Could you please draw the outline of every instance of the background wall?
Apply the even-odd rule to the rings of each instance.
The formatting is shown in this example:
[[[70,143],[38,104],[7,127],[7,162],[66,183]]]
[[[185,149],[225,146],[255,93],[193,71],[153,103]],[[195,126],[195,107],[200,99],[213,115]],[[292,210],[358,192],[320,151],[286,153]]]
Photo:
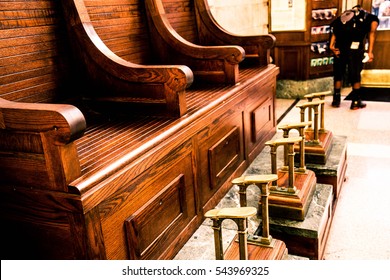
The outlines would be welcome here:
[[[208,0],[211,11],[213,15],[220,25],[230,32],[243,35],[268,34],[269,12],[268,2],[271,0]],[[390,69],[390,62],[388,49],[390,38],[390,30],[378,31],[374,52],[377,59],[369,65],[366,65],[366,68],[373,69]],[[351,8],[358,4],[362,5],[364,9],[371,10],[371,6],[372,0],[342,0],[341,9],[340,7],[341,12]],[[281,44],[282,40],[278,38],[278,44]]]
[[[211,12],[220,25],[230,32],[243,35],[268,34],[268,1],[266,0],[208,0]]]
[[[247,35],[260,34],[267,34],[268,32],[269,15],[268,10],[268,4],[269,0],[208,0],[211,11],[216,20],[218,21],[221,26],[230,31],[239,34]],[[349,9],[358,4],[363,4],[358,0],[342,0],[342,11]]]
[[[342,12],[348,9],[350,9],[356,5],[361,4],[360,2],[362,1],[354,0],[343,0],[342,3]]]

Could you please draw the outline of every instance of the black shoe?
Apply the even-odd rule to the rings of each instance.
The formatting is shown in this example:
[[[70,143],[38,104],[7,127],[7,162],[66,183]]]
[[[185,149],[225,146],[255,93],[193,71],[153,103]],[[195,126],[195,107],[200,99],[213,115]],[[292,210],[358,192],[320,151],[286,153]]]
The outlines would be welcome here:
[[[361,109],[366,107],[366,104],[364,103],[360,100],[356,100],[351,102],[351,106],[350,109],[353,110]]]
[[[340,107],[340,105],[341,95],[336,93],[333,96],[332,107]]]

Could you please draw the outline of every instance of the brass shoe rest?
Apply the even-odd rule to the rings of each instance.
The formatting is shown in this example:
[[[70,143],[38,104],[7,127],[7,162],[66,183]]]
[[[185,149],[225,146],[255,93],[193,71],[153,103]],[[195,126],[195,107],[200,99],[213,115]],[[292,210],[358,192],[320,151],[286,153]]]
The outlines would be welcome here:
[[[272,174],[268,175],[257,175],[240,177],[233,180],[232,183],[242,187],[246,187],[250,185],[254,185],[258,186],[261,192],[262,224],[262,236],[248,236],[248,226],[247,219],[257,214],[257,209],[253,207],[225,208],[209,210],[205,215],[206,218],[210,218],[213,222],[214,237],[216,260],[228,259],[253,260],[275,260],[284,259],[287,254],[287,249],[285,243],[272,237],[269,233],[269,223],[268,206],[269,186],[270,182],[277,180],[277,175]],[[226,219],[232,220],[237,224],[238,232],[236,240],[230,244],[225,253],[223,252],[222,229],[222,222]]]
[[[299,167],[295,170],[294,157],[294,146],[297,145],[304,151],[304,142],[302,136],[296,137],[289,137],[284,135],[288,137],[269,141],[264,144],[270,146],[271,160],[271,173],[278,175],[278,180],[273,183],[270,189],[269,206],[269,212],[271,217],[277,217],[298,220],[304,220],[316,186],[316,177],[313,171],[309,170],[306,170],[304,163],[304,152],[301,153],[303,157],[299,163]],[[284,146],[284,166],[280,168],[277,167],[277,151],[280,146]],[[304,123],[291,126],[302,128],[302,135],[304,127],[309,123]]]
[[[300,118],[302,123],[306,121],[305,113],[307,113],[307,119],[309,122],[313,122],[313,128],[310,124],[305,131],[305,154],[306,162],[308,163],[325,164],[328,157],[331,151],[333,138],[332,132],[325,129],[325,97],[330,94],[330,90],[325,92],[321,92],[304,95],[309,101],[296,106],[300,109]],[[300,147],[296,146],[295,150],[297,153]],[[313,100],[318,98],[320,100],[313,101]],[[297,156],[299,156],[298,152]]]

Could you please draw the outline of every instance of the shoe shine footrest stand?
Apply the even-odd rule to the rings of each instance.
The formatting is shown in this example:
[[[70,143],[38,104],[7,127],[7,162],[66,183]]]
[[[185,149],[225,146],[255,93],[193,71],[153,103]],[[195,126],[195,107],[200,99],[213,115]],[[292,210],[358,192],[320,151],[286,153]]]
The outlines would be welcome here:
[[[303,150],[302,155],[304,155],[304,145],[302,137],[288,137],[269,141],[264,144],[270,147],[271,159],[271,173],[278,175],[278,180],[272,183],[270,190],[269,207],[270,216],[298,220],[304,220],[309,206],[311,202],[316,185],[316,177],[314,172],[305,168],[304,162],[299,161],[299,167],[295,171],[294,162],[294,146],[297,145]],[[284,146],[284,166],[278,169],[277,166],[277,151],[279,146]]]
[[[333,186],[334,201],[333,205],[336,206],[338,197],[343,183],[345,180],[345,175],[347,167],[347,139],[343,136],[334,136],[330,131],[326,130],[324,122],[325,110],[324,102],[327,95],[332,95],[331,91],[312,93],[304,96],[309,102],[301,106],[301,120],[304,120],[304,109],[308,110],[308,114],[309,121],[312,121],[312,114],[319,105],[320,116],[319,120],[315,113],[314,120],[314,129],[308,124],[303,136],[303,130],[302,126],[287,125],[278,127],[283,131],[283,137],[288,137],[290,129],[296,129],[299,131],[299,135],[305,137],[305,153],[306,167],[310,170],[314,171],[317,179],[317,183],[330,184]],[[299,151],[297,144],[294,148],[296,152],[296,158],[300,157],[302,163],[302,157]],[[320,105],[313,104],[313,99],[319,99]],[[301,122],[302,125],[308,122]]]
[[[325,129],[324,121],[325,101],[325,96],[329,95],[330,91],[310,94],[305,96],[309,101],[297,106],[300,110],[300,114],[301,122],[305,122],[305,113],[307,112],[308,121],[313,121],[313,128],[311,125],[306,129],[305,134],[305,158],[307,163],[325,164],[328,157],[331,151],[333,137],[332,132]],[[300,148],[296,145],[295,149],[297,152]],[[313,101],[314,98],[319,98],[320,100]]]
[[[247,219],[255,215],[259,211],[254,207],[225,208],[209,210],[205,215],[206,218],[210,218],[213,224],[216,259],[219,260],[227,259],[232,260],[238,259],[243,260],[279,260],[287,258],[287,249],[285,243],[272,237],[269,233],[268,199],[269,193],[269,186],[270,182],[277,180],[277,175],[272,174],[268,175],[260,175],[246,176],[234,179],[232,183],[241,186],[245,186],[254,185],[258,186],[261,192],[262,222],[262,232],[261,236],[248,236]],[[237,236],[229,246],[223,253],[222,228],[222,222],[226,219],[232,220],[237,224],[238,232]]]

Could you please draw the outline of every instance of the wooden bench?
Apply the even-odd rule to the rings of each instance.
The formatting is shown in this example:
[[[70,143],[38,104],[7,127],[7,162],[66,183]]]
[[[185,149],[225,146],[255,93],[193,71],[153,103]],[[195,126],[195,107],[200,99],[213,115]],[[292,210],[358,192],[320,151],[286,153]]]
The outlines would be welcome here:
[[[146,64],[144,58],[151,58],[156,55],[149,47],[149,37],[144,21],[132,22],[127,13],[144,15],[143,1],[85,1],[89,10],[88,15],[101,13],[108,20],[79,25],[77,14],[69,15],[77,11],[70,1],[45,1],[27,3],[10,1],[1,4],[0,49],[0,217],[3,233],[1,257],[5,259],[171,259],[202,222],[204,212],[214,207],[231,186],[229,180],[240,175],[275,133],[274,98],[278,68],[271,64],[240,71],[237,84],[221,83],[196,83],[196,72],[185,66]],[[176,100],[168,105],[162,100],[158,109],[166,118],[152,116],[156,107],[142,106],[143,115],[126,113],[137,98],[158,99],[172,94],[164,91],[171,86],[171,78],[181,86],[173,86]],[[122,34],[115,39],[97,28],[105,29],[109,24],[122,26],[123,30],[139,32],[133,36]],[[135,38],[142,38],[145,44],[138,48],[138,53],[124,45],[135,43]],[[77,29],[85,28],[82,37],[77,37],[71,25],[67,27],[67,20]],[[81,5],[85,2],[74,0],[74,4]],[[97,80],[109,77],[99,85]],[[79,52],[88,47],[90,52]]]
[[[210,82],[227,83],[235,84],[238,80],[238,63],[243,60],[245,52],[240,46],[211,46],[205,47],[189,43],[176,34],[164,20],[156,6],[146,1],[116,1],[112,3],[106,2],[82,0],[67,0],[63,2],[72,40],[79,47],[76,51],[80,60],[85,62],[89,78],[92,80],[92,97],[94,102],[101,101],[106,108],[109,103],[117,103],[126,104],[125,110],[145,112],[172,117],[180,117],[188,111],[185,96],[185,90],[192,82],[193,78]],[[147,14],[152,16],[148,26]],[[148,37],[148,29],[152,35]],[[169,64],[164,66],[160,64]]]

